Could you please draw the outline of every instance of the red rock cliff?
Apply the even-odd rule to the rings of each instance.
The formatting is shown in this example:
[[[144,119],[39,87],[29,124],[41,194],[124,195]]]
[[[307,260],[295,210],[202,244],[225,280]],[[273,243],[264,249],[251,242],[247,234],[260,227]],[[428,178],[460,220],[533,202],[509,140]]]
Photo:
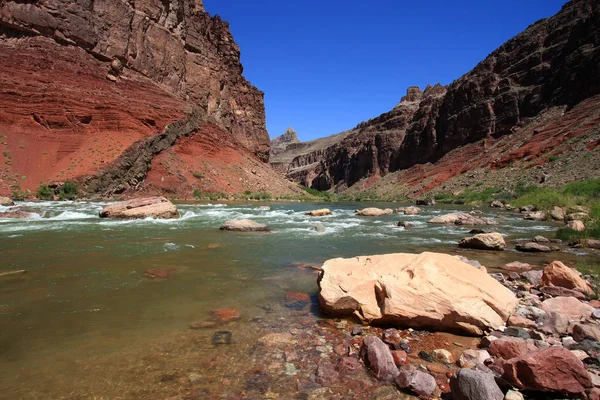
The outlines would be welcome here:
[[[48,37],[65,46],[80,48],[100,61],[113,63],[105,67],[110,79],[115,80],[114,91],[122,89],[119,77],[122,67],[137,72],[157,84],[175,98],[186,103],[187,108],[201,107],[237,140],[264,161],[268,161],[269,139],[266,131],[263,93],[250,84],[242,75],[243,68],[240,62],[240,49],[233,39],[227,23],[217,16],[212,17],[205,11],[201,0],[170,1],[146,0],[97,0],[93,1],[45,0],[26,1],[0,1],[0,33],[7,37],[40,36]]]

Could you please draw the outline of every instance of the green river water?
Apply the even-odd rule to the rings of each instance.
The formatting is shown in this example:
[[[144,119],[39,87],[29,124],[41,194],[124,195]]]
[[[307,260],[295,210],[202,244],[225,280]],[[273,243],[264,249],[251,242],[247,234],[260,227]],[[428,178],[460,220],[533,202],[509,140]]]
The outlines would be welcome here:
[[[296,316],[279,307],[288,292],[317,293],[316,274],[295,266],[304,263],[319,265],[329,258],[399,252],[434,251],[465,255],[491,268],[517,260],[541,266],[548,261],[559,259],[571,265],[580,262],[598,263],[598,256],[574,251],[541,255],[520,254],[510,250],[502,252],[465,251],[457,249],[456,244],[472,227],[430,226],[425,222],[436,215],[471,209],[459,206],[424,207],[421,216],[394,215],[372,218],[354,216],[354,208],[371,206],[363,203],[270,203],[271,210],[259,210],[259,204],[178,205],[182,216],[179,220],[160,221],[156,220],[119,221],[98,219],[98,211],[108,203],[74,202],[19,203],[21,207],[44,211],[44,216],[21,220],[0,220],[0,272],[25,269],[25,275],[0,280],[0,399],[68,399],[165,398],[176,395],[188,379],[201,376],[207,387],[227,392],[243,381],[249,350],[260,336],[300,318],[307,324],[320,318],[317,307]],[[515,214],[483,208],[484,216],[498,219],[500,225],[494,229],[506,236],[507,240],[532,237],[541,234],[551,237],[558,224],[527,221]],[[195,331],[188,329],[191,322],[210,320],[209,311],[224,307],[238,309],[242,315],[241,321],[226,328],[234,332],[234,344],[227,347],[211,345],[212,331]],[[243,234],[219,231],[219,225],[232,218],[250,218],[269,225],[275,231],[268,234]],[[167,267],[175,272],[169,279],[148,279],[143,276],[145,270]],[[304,216],[305,211],[326,206],[333,210],[334,215],[320,218]],[[265,304],[280,310],[257,325],[250,322],[264,314]],[[406,230],[395,225],[399,221],[409,221],[416,226]],[[377,203],[376,207],[397,207],[401,205]],[[325,227],[324,233],[312,230],[317,224]]]

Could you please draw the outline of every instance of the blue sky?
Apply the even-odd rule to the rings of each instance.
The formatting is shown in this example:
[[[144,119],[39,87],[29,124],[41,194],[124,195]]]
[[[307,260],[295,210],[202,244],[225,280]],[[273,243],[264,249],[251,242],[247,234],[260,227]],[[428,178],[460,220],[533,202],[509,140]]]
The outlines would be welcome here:
[[[449,84],[467,72],[503,43],[540,19],[555,15],[566,0],[428,0],[412,1],[390,0],[301,0],[204,0],[205,9],[213,15],[218,14],[229,23],[236,42],[240,45],[245,77],[264,92],[269,135],[273,138],[283,133],[288,126],[294,127],[302,141],[331,135],[353,127],[360,122],[376,116],[393,108],[405,93],[408,86],[416,85],[423,88],[429,83]]]

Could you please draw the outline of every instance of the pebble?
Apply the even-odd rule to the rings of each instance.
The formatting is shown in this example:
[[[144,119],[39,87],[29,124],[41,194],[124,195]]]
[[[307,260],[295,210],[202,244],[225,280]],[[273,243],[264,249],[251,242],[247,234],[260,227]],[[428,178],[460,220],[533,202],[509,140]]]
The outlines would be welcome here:
[[[213,336],[212,340],[212,344],[217,345],[227,344],[231,344],[232,342],[232,333],[228,331],[217,331]]]

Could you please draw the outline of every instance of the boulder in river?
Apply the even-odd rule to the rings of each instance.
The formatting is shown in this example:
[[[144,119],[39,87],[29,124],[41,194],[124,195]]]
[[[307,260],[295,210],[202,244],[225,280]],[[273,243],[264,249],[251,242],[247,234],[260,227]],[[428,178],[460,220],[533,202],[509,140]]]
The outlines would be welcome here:
[[[581,232],[585,230],[586,229],[585,226],[584,222],[579,220],[572,220],[567,223],[567,228],[573,230],[577,232]]]
[[[366,208],[361,210],[357,210],[355,211],[355,215],[362,216],[377,216],[393,214],[393,210],[391,209],[383,209],[371,207],[370,208]]]
[[[269,232],[270,228],[268,226],[249,219],[234,219],[226,222],[219,228],[222,230],[230,231],[251,232]]]
[[[411,206],[409,207],[407,207],[402,210],[405,215],[419,215],[421,211],[421,209],[417,207]]]
[[[420,254],[407,254],[403,253],[356,257],[347,259],[338,258],[326,261],[319,279],[319,300],[321,308],[327,313],[338,316],[355,316],[366,323],[384,322],[389,325],[457,331],[479,335],[488,329],[495,329],[503,325],[519,302],[514,294],[482,270],[477,269],[451,255],[425,252]]]
[[[309,211],[305,213],[305,215],[310,216],[324,216],[331,215],[332,213],[329,209],[325,208],[326,209],[321,209]]]
[[[459,242],[458,246],[462,248],[478,249],[483,250],[503,250],[506,246],[504,239],[501,234],[494,232],[490,233],[478,234],[474,236],[464,238]]]
[[[172,219],[179,218],[180,215],[175,205],[164,197],[160,196],[158,197],[152,197],[135,199],[116,203],[107,206],[102,209],[98,215],[102,218],[133,219],[137,219],[150,217],[158,219]]]
[[[7,197],[1,197],[0,195],[0,206],[12,206],[16,204],[9,198]]]
[[[34,214],[26,212],[19,210],[14,210],[12,211],[0,212],[0,218],[9,219],[23,219],[32,217]]]
[[[436,217],[428,221],[428,223],[433,224],[444,224],[467,225],[497,225],[498,223],[489,219],[465,213],[453,213]]]
[[[533,242],[528,242],[526,243],[522,243],[515,246],[516,250],[523,252],[551,252],[552,250],[550,247]]]
[[[416,205],[428,206],[432,206],[436,205],[436,202],[434,198],[429,198],[427,199],[417,199],[415,202]]]

